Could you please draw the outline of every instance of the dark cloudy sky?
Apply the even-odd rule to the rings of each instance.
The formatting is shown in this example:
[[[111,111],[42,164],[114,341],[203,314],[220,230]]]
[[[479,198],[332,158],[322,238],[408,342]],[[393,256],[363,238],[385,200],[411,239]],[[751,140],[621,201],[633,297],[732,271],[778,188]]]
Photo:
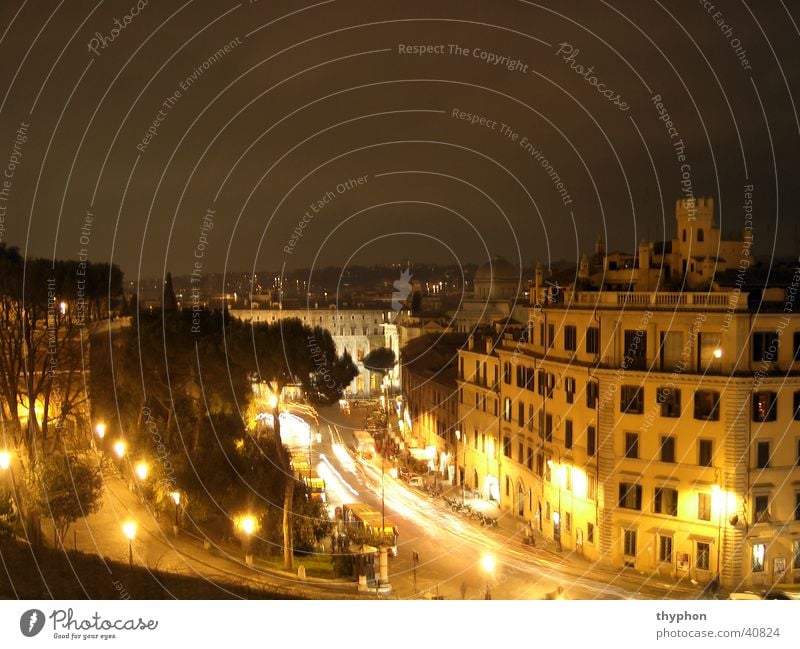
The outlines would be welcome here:
[[[37,256],[76,257],[83,247],[94,260],[114,260],[130,278],[190,273],[196,260],[204,272],[398,261],[480,262],[496,252],[516,262],[577,257],[603,233],[610,249],[633,250],[637,240],[673,237],[673,205],[682,194],[682,172],[673,143],[683,140],[686,158],[683,177],[696,196],[715,196],[717,217],[724,231],[741,229],[744,186],[753,184],[757,251],[765,255],[797,252],[799,135],[797,108],[800,6],[791,2],[650,2],[645,0],[573,2],[504,0],[394,1],[154,1],[109,1],[5,0],[1,3],[0,160],[6,180],[0,200],[3,240]],[[652,100],[658,94],[676,129],[671,137]],[[486,119],[488,127],[453,117],[454,108]],[[569,204],[541,164],[543,157],[561,179]],[[417,45],[444,46],[420,56],[399,51]],[[519,61],[515,70],[488,62],[489,55]],[[308,211],[303,236],[291,242],[292,232]],[[94,215],[90,236],[81,230],[88,210]],[[525,137],[540,155],[538,160],[521,145]],[[328,195],[316,214],[309,206]],[[351,188],[343,184],[359,177],[367,179]],[[506,123],[517,139],[500,130]]]

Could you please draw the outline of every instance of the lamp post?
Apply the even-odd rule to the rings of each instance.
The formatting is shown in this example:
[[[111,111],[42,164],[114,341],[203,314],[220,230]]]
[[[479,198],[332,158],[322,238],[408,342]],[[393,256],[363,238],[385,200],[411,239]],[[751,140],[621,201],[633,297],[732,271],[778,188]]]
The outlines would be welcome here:
[[[129,520],[124,523],[122,527],[123,532],[129,542],[129,568],[133,568],[133,558],[132,543],[135,538],[137,530],[137,524],[134,520]]]
[[[135,471],[136,475],[140,481],[144,482],[147,478],[149,474],[149,465],[144,461],[139,461],[135,466]]]
[[[181,503],[181,495],[180,491],[176,490],[171,492],[170,496],[175,506],[175,518],[173,528],[173,532],[176,537],[179,533],[180,526],[179,521],[179,507]]]
[[[481,557],[481,567],[487,575],[487,579],[485,595],[485,600],[491,600],[490,581],[494,574],[495,568],[495,560],[493,556],[488,554]]]
[[[258,527],[256,518],[253,515],[247,514],[239,517],[235,522],[236,526],[240,530],[246,565],[251,566],[253,565],[253,557],[250,551],[251,539]]]
[[[557,451],[558,462],[555,465],[552,460],[548,460],[548,465],[551,470],[551,472],[555,470],[558,484],[558,507],[553,517],[554,519],[554,535],[558,552],[562,552],[561,533],[561,497],[564,466],[562,468],[560,452]]]
[[[455,455],[456,471],[456,475],[461,484],[462,502],[463,504],[465,501],[465,492],[464,477],[460,473],[458,463],[458,445],[461,440],[462,434],[460,429],[456,429],[455,433],[456,439],[456,451]],[[465,465],[466,463],[466,447],[464,444],[463,449],[463,459]]]
[[[0,453],[0,471],[7,473],[10,479],[11,485],[12,500],[17,516],[21,516],[21,514],[12,463],[12,455],[10,451],[6,450],[2,450]],[[19,521],[22,522],[21,517]]]
[[[117,440],[113,446],[114,453],[116,454],[119,459],[123,459],[126,454],[127,450],[127,443],[123,440]]]

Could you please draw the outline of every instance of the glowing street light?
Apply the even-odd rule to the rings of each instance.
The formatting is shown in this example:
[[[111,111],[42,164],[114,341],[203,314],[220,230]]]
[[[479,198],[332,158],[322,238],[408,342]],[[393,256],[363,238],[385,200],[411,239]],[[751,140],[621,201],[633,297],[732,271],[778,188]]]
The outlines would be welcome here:
[[[175,506],[175,519],[173,527],[173,532],[176,536],[179,532],[179,509],[181,502],[181,491],[176,490],[171,492],[170,496]]]
[[[486,554],[481,557],[480,563],[482,568],[487,574],[487,579],[485,599],[490,600],[491,599],[490,585],[489,581],[494,574],[496,563],[494,558],[491,554]]]
[[[149,472],[149,465],[144,461],[139,461],[135,466],[135,472],[138,478],[142,481],[146,480],[148,476]]]
[[[278,403],[278,399],[276,395],[272,394],[273,395],[270,395],[268,399],[268,403],[269,407],[273,410],[277,407]]]
[[[107,428],[106,424],[103,422],[98,422],[95,426],[95,432],[98,438],[102,440],[105,436]]]
[[[123,440],[119,440],[114,443],[113,448],[115,454],[121,459],[125,456],[127,449],[127,444]]]
[[[2,450],[4,451],[0,451],[0,469],[5,470],[9,469],[11,460],[11,454],[6,450]]]
[[[241,536],[245,558],[245,564],[253,566],[253,557],[250,551],[251,538],[258,528],[258,521],[253,515],[247,514],[238,517],[235,521],[236,528],[241,532]]]
[[[129,567],[132,568],[133,566],[133,560],[132,543],[136,536],[137,530],[137,524],[134,520],[130,520],[123,523],[122,528],[124,534],[129,541]]]

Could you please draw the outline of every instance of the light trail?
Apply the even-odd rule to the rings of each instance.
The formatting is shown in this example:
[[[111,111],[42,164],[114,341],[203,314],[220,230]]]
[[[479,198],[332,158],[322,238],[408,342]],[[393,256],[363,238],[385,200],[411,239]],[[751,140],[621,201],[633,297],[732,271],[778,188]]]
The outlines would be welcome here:
[[[326,482],[326,491],[330,484],[337,484],[345,489],[338,489],[343,494],[345,490],[349,491],[353,496],[358,497],[360,493],[353,488],[327,458],[325,454],[320,453],[320,462],[317,466],[318,475]],[[341,502],[351,502],[342,498]]]

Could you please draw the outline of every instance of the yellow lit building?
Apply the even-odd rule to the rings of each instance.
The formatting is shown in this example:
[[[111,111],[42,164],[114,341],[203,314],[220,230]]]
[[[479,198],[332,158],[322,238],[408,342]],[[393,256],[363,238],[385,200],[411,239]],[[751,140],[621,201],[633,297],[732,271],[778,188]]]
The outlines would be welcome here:
[[[514,312],[525,324],[487,343],[477,337],[459,355],[459,426],[466,438],[465,473],[467,485],[499,500],[503,511],[533,525],[568,551],[617,567],[706,582],[718,577],[727,588],[757,587],[778,582],[800,582],[800,307],[795,301],[800,290],[800,266],[773,273],[770,287],[757,289],[749,262],[749,240],[736,253],[727,241],[725,269],[707,276],[711,289],[702,292],[650,290],[609,291],[544,283],[538,275],[527,313]],[[651,264],[644,256],[634,266]]]

